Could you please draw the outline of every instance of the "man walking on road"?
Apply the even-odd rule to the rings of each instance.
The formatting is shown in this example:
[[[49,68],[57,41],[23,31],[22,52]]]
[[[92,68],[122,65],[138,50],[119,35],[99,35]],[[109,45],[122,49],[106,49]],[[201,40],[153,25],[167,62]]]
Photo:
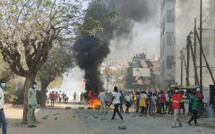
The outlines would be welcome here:
[[[113,103],[114,105],[114,112],[111,120],[114,120],[116,112],[118,114],[122,121],[123,123],[124,121],[124,119],[119,111],[120,102],[120,98],[121,94],[118,92],[118,88],[115,86],[114,88],[113,97],[111,102],[109,106]]]
[[[199,106],[199,101],[197,97],[196,98],[196,94],[194,91],[193,93],[188,95],[189,99],[191,100],[192,108],[191,107],[192,112],[190,113],[192,113],[192,117],[190,119],[187,123],[188,123],[188,125],[192,126],[191,123],[194,119],[195,126],[197,126],[197,121],[198,115],[197,117]]]
[[[36,127],[34,124],[34,112],[36,108],[37,104],[36,93],[37,83],[35,82],[33,82],[33,85],[30,89],[29,87],[28,94],[28,112],[27,116],[28,126],[30,128]]]
[[[183,95],[179,94],[179,89],[177,88],[175,88],[175,92],[172,96],[172,106],[174,113],[174,120],[172,126],[172,128],[176,128],[176,123],[178,120],[179,126],[180,128],[182,126],[181,122],[179,118],[180,104],[182,100],[182,96]]]
[[[6,134],[7,132],[7,122],[4,111],[4,89],[6,86],[6,80],[2,79],[0,82],[0,122],[2,126],[2,134]]]

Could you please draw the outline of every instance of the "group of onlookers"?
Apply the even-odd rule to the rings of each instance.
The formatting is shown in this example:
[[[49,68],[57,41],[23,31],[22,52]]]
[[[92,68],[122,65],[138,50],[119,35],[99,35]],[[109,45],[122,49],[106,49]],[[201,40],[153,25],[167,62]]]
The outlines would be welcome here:
[[[128,91],[117,91],[117,95],[115,90],[115,88],[113,93],[108,93],[104,91],[102,91],[99,95],[102,105],[102,109],[103,109],[111,104],[113,100],[112,98],[117,99],[115,98],[119,98],[119,105],[114,105],[114,108],[119,110],[114,110],[114,113],[118,113],[118,111],[121,113],[123,112],[128,113],[130,112],[130,106],[134,108],[135,112],[140,113],[141,116],[145,116],[149,115],[154,117],[158,114],[173,114],[174,116],[174,120],[172,124],[172,128],[175,128],[178,121],[180,127],[182,124],[180,121],[179,116],[180,112],[182,114],[188,113],[188,115],[192,115],[190,119],[187,123],[192,126],[191,122],[194,121],[194,124],[198,126],[197,121],[199,114],[204,107],[203,99],[204,99],[202,92],[200,89],[186,90],[187,89],[171,88],[173,89],[169,89],[166,93],[162,90],[158,92],[144,91],[138,91],[134,92]],[[214,120],[215,118],[215,96],[212,96],[210,100],[210,104],[213,110],[214,116]],[[185,106],[185,104],[188,104],[188,111],[186,111]],[[125,104],[126,108],[124,112],[124,109],[123,110]],[[120,114],[119,114],[121,119],[124,120],[121,116],[121,114]]]
[[[54,105],[56,102],[63,103],[61,102],[65,103],[68,103],[68,99],[69,99],[67,95],[63,92],[62,94],[60,90],[59,92],[57,91],[51,91],[49,94],[47,91],[46,97],[47,103],[48,105],[50,100],[51,104],[51,107],[54,107]]]

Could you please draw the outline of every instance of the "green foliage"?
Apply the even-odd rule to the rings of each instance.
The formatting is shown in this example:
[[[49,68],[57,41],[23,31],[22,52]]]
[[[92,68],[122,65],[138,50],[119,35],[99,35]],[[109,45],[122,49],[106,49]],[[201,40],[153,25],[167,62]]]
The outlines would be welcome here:
[[[126,87],[131,87],[132,85],[132,76],[133,78],[132,73],[132,63],[129,63],[129,66],[126,71],[127,72],[126,75],[125,80],[126,78],[126,85],[125,83]]]
[[[82,32],[86,33],[90,35],[95,36],[100,33],[103,33],[104,31],[103,26],[108,24],[109,26],[112,23],[113,19],[117,17],[117,12],[116,14],[115,8],[111,8],[104,12],[102,8],[102,7],[106,6],[99,0],[91,0],[90,4],[87,10],[86,9],[85,18],[83,24],[81,24],[79,30]]]
[[[110,20],[111,20],[117,17],[118,15],[115,9],[116,8],[111,8],[109,12],[105,15],[105,19]]]
[[[103,71],[105,72],[103,72],[106,77],[106,80],[107,78],[109,82],[109,79],[114,78],[114,80],[115,80],[113,84],[116,85],[121,89],[122,89],[124,88],[126,83],[126,78],[125,80],[126,76],[126,72],[127,68],[123,67],[117,67],[111,68],[113,67],[108,67]]]
[[[54,81],[51,82],[48,87],[50,89],[57,88],[61,86],[62,84],[63,77],[59,76],[57,76]]]
[[[100,21],[97,20],[92,17],[89,17],[85,19],[85,24],[80,27],[80,31],[83,32],[84,32],[90,35],[95,36],[97,32],[103,31],[103,29],[100,25]]]
[[[0,55],[0,60],[1,64],[0,69],[0,79],[4,79],[9,80],[12,76],[13,78],[13,73],[11,72],[9,67],[4,61],[2,55]]]
[[[61,45],[54,48],[50,51],[49,57],[45,65],[42,67],[37,76],[42,80],[44,80],[50,83],[51,82],[58,78],[54,83],[52,86],[54,85],[57,86],[61,83],[62,79],[62,78],[59,77],[62,76],[63,73],[67,72],[72,69],[75,65],[74,64],[74,57],[70,50],[69,45],[68,45],[64,44],[66,45]]]
[[[5,103],[11,103],[17,98],[16,91],[16,82],[20,81],[19,77],[13,74],[11,70],[10,70],[8,66],[3,60],[2,56],[0,54],[0,60],[1,64],[0,69],[0,79],[6,79],[7,81],[7,85],[5,89],[4,88],[5,96]]]
[[[7,86],[5,90],[5,103],[13,103],[16,98],[17,100],[16,88],[11,86]]]
[[[35,76],[36,73],[47,60],[49,51],[51,50],[55,41],[61,39],[73,39],[76,32],[75,28],[80,23],[82,18],[83,18],[80,7],[80,2],[65,1],[49,0],[8,0],[0,4],[0,8],[2,9],[0,24],[0,48],[5,61],[9,64],[11,71],[20,76],[25,77],[29,75],[29,73],[34,73]]]

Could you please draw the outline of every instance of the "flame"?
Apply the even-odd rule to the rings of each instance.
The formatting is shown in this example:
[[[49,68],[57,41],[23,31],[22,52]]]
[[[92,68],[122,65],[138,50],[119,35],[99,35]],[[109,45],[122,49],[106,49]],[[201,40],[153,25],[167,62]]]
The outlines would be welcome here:
[[[93,94],[93,91],[89,91],[85,94],[87,94],[87,99],[88,97],[87,102],[89,104],[89,108],[94,109],[98,109],[101,105],[101,103],[99,99],[96,95]]]
[[[88,102],[90,106],[90,108],[95,109],[99,107],[100,107],[101,103],[99,99],[97,98],[91,98],[93,99],[89,99]]]

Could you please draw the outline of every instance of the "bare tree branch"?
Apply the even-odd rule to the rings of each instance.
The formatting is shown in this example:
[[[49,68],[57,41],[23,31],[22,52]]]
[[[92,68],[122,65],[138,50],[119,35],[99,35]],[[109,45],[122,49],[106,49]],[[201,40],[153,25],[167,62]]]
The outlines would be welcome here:
[[[18,14],[16,21],[16,24],[19,20],[20,16],[27,5],[30,1],[31,0],[27,0],[26,4],[25,2],[24,4],[21,8],[21,9]],[[17,9],[19,9],[18,7]]]

